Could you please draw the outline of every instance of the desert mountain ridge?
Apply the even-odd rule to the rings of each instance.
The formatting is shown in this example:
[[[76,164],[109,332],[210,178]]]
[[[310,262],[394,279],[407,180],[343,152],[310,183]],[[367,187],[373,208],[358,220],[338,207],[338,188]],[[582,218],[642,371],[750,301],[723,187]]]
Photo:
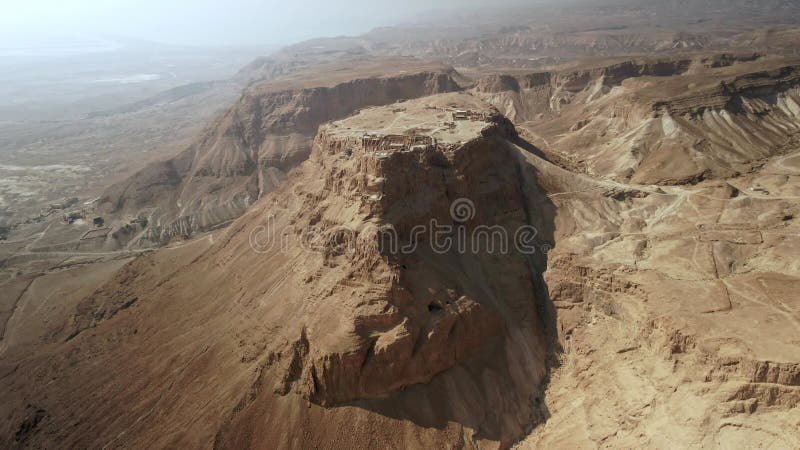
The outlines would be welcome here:
[[[284,180],[286,173],[308,157],[314,135],[319,125],[327,121],[346,116],[365,106],[378,105],[459,89],[451,68],[436,64],[426,64],[412,59],[405,58],[376,61],[358,61],[325,65],[319,68],[327,76],[321,77],[315,73],[302,73],[251,85],[232,108],[216,121],[187,149],[172,159],[150,165],[128,180],[110,188],[101,199],[100,209],[109,213],[146,217],[148,225],[143,235],[137,236],[137,245],[159,245],[173,238],[211,229],[240,215],[259,197],[271,191]]]

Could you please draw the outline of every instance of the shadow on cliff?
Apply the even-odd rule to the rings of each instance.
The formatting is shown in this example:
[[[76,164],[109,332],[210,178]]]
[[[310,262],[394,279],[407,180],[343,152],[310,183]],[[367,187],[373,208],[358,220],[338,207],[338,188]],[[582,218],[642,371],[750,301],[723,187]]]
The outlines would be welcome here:
[[[553,203],[545,186],[551,184],[544,182],[549,175],[532,164],[524,164],[519,165],[522,174],[527,177],[529,182],[525,185],[533,191],[529,198],[539,206],[536,211],[540,214],[536,217],[529,212],[528,219],[539,230],[540,246],[541,251],[531,256],[531,264],[535,271],[534,278],[536,289],[537,307],[547,345],[546,374],[541,386],[541,395],[534,399],[534,412],[536,420],[534,426],[544,423],[551,416],[545,401],[546,390],[549,384],[551,371],[560,364],[558,355],[564,351],[558,337],[557,311],[551,299],[548,286],[543,275],[547,271],[549,250],[555,248],[555,219],[557,212],[557,206]],[[535,146],[522,138],[518,138],[515,144],[528,154],[547,163],[550,162],[543,152]]]
[[[404,386],[401,390],[382,397],[357,400],[345,404],[396,420],[409,421],[420,427],[434,429],[452,436],[454,425],[476,430],[471,439],[495,441],[506,447],[521,439],[535,427],[547,420],[550,414],[545,405],[544,396],[551,369],[558,364],[558,355],[562,350],[558,342],[556,310],[551,300],[543,275],[547,268],[547,253],[554,245],[556,207],[542,186],[549,184],[542,182],[547,173],[529,162],[530,158],[544,159],[543,152],[521,138],[507,144],[510,164],[515,164],[518,187],[521,193],[526,224],[538,229],[535,241],[536,252],[525,255],[531,283],[534,289],[538,322],[537,338],[525,343],[511,342],[520,336],[529,336],[529,332],[512,329],[520,324],[508,321],[506,338],[497,338],[486,342],[482,349],[465,361],[435,376],[427,383]],[[531,377],[524,389],[519,388],[519,367],[537,365],[537,377]],[[529,358],[532,353],[537,361],[519,362],[514,359]],[[519,351],[528,347],[538,347],[532,351]]]

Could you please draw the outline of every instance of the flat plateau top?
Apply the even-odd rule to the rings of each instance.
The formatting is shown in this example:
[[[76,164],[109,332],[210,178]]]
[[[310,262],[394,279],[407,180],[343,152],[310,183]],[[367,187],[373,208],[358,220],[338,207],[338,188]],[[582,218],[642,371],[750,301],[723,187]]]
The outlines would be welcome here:
[[[448,93],[376,107],[366,108],[355,115],[328,125],[328,132],[338,136],[360,138],[366,134],[379,136],[411,134],[434,137],[438,143],[451,144],[468,141],[478,136],[481,130],[488,125],[487,117],[494,111],[488,104],[473,96],[465,93]]]

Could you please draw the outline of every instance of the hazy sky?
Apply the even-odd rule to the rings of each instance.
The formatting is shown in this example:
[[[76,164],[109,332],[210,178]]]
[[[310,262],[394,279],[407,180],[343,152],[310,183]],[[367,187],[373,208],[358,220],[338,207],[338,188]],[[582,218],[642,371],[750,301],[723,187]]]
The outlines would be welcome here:
[[[33,36],[44,38],[70,36],[114,35],[179,44],[213,45],[266,44],[285,44],[313,37],[361,33],[374,27],[406,21],[422,12],[435,9],[472,8],[487,4],[485,0],[373,0],[317,1],[311,0],[52,0],[0,0],[0,46],[9,47]]]

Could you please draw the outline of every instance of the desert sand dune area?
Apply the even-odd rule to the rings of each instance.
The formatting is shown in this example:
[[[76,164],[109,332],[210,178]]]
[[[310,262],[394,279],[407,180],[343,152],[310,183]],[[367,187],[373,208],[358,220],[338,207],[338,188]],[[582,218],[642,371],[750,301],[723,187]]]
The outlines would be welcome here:
[[[37,36],[36,44],[9,36],[0,54],[0,448],[371,449],[375,448],[536,449],[800,449],[800,3],[786,0],[648,0],[460,2],[335,2],[197,4],[179,0],[171,8],[150,0],[110,7],[81,0],[67,7],[51,0],[34,0],[29,6],[4,6],[0,27]]]

